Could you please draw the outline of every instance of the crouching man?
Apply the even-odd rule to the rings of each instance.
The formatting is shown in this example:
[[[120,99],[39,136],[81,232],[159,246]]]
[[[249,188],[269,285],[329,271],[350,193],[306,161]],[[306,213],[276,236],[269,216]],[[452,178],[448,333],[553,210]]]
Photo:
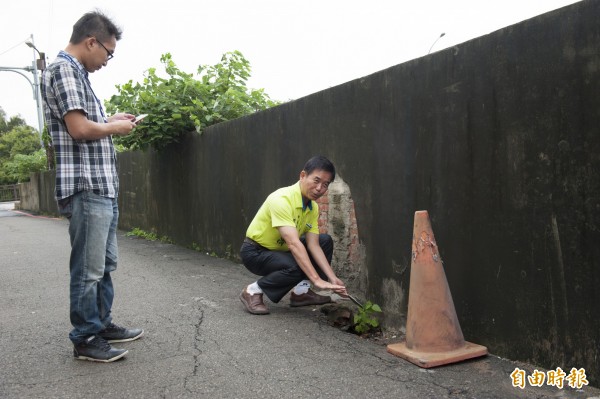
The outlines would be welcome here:
[[[248,228],[240,252],[243,263],[248,270],[262,278],[244,288],[240,296],[241,301],[248,312],[255,314],[268,314],[269,310],[263,300],[263,293],[273,302],[277,303],[291,290],[290,303],[292,307],[324,304],[332,301],[329,296],[320,295],[311,290],[311,286],[321,290],[331,290],[342,296],[347,296],[345,285],[336,275],[331,266],[333,247],[332,238],[326,234],[319,234],[318,225],[319,208],[315,201],[327,192],[329,184],[335,179],[335,167],[326,157],[315,156],[306,163],[300,174],[298,182],[288,187],[281,188],[270,194],[258,211]]]

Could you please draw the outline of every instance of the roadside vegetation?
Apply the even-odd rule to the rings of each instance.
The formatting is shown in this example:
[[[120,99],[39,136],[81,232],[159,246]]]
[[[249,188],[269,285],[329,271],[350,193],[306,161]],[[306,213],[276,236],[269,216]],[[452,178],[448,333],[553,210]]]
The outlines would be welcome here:
[[[130,231],[125,234],[126,236],[131,237],[133,236],[138,237],[146,240],[153,241],[159,241],[167,243],[172,243],[172,241],[169,237],[165,236],[161,236],[159,237],[156,233],[150,232],[145,231],[139,228],[135,227]]]
[[[162,55],[160,60],[165,72],[159,74],[154,67],[148,69],[141,82],[133,83],[133,79],[117,86],[118,93],[105,103],[107,113],[125,112],[149,115],[129,136],[112,137],[118,151],[144,149],[150,147],[159,150],[174,142],[178,142],[183,134],[194,131],[200,134],[207,126],[237,118],[278,105],[277,101],[271,100],[263,89],[249,89],[246,84],[251,72],[250,62],[238,51],[224,53],[220,62],[214,65],[200,65],[195,73],[188,73],[179,69],[169,53]],[[8,117],[0,106],[0,185],[14,184],[28,181],[30,173],[54,168],[54,153],[47,130],[43,132],[44,148],[42,148],[37,130],[30,126],[19,116]]]
[[[19,116],[13,116],[8,118],[4,110],[0,106],[0,185],[14,184],[29,181],[29,174],[32,172],[38,172],[46,169],[46,154],[40,143],[40,139],[37,130],[32,127],[27,125],[24,119]]]
[[[125,84],[117,85],[118,93],[111,98],[106,105],[108,113],[127,112],[137,115],[148,114],[147,118],[135,128],[132,134],[125,136],[113,137],[114,142],[119,145],[121,150],[129,150],[144,149],[150,146],[158,150],[174,142],[178,142],[183,134],[194,131],[200,134],[207,126],[234,119],[277,105],[262,89],[251,89],[245,86],[251,71],[250,64],[239,51],[224,53],[220,62],[213,66],[203,65],[199,66],[195,74],[185,72],[179,69],[169,53],[162,55],[160,61],[163,65],[166,77],[160,76],[155,68],[149,68],[141,82],[135,83],[131,80]]]
[[[353,321],[353,330],[359,335],[370,333],[376,331],[380,331],[380,326],[378,318],[376,316],[377,313],[381,313],[382,311],[379,305],[375,304],[368,300],[362,307],[359,307],[357,313],[354,314]]]

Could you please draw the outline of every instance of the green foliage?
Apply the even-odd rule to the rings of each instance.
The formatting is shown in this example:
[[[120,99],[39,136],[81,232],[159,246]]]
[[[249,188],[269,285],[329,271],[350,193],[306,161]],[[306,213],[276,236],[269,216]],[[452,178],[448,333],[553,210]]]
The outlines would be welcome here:
[[[379,322],[376,317],[372,317],[376,313],[381,313],[382,311],[379,305],[373,303],[368,300],[358,311],[354,316],[354,330],[359,334],[363,334],[368,332],[375,328],[379,327]]]
[[[227,258],[232,258],[234,254],[231,243],[230,245],[229,243],[226,247],[224,256]]]
[[[161,60],[168,78],[159,77],[155,68],[149,68],[142,82],[134,84],[131,80],[123,85],[117,85],[119,95],[114,95],[106,105],[108,113],[126,112],[138,115],[143,113],[149,115],[130,135],[114,137],[114,143],[127,149],[143,149],[149,146],[159,149],[171,143],[178,141],[181,135],[194,130],[200,134],[205,127],[221,122],[233,119],[277,105],[261,90],[254,90],[246,88],[246,82],[250,75],[250,64],[238,50],[223,55],[220,63],[213,66],[200,66],[197,71],[197,79],[191,74],[181,71],[168,53],[161,56]]]
[[[2,164],[0,171],[0,182],[4,176],[5,181],[18,182],[22,182],[29,181],[29,177],[30,173],[45,170],[47,162],[45,149],[40,149],[35,152],[27,155],[17,154],[10,160]]]
[[[146,239],[152,241],[156,241],[158,238],[156,234],[154,233],[149,233],[143,230],[136,227],[131,230],[131,231],[126,233],[125,235],[129,237],[130,236],[134,236]]]
[[[198,252],[202,252],[203,250],[197,243],[193,242],[191,245],[191,249],[193,249],[193,250]]]
[[[0,135],[0,160],[4,160],[9,159],[18,154],[30,154],[40,149],[40,141],[37,132],[29,126],[25,125],[21,125],[12,128],[11,130]]]
[[[45,153],[43,149],[40,149],[40,143],[38,133],[34,128],[27,126],[24,120],[19,117],[13,117],[7,122],[5,113],[0,107],[0,184],[12,184],[20,182],[28,181],[30,173],[46,169]]]
[[[54,148],[47,124],[45,124],[43,130],[42,135],[42,139],[43,145],[46,151],[46,161],[47,169],[54,170],[56,165],[55,155]]]
[[[0,106],[0,135],[10,131],[16,127],[21,126],[26,126],[25,120],[19,116],[13,116],[7,120],[6,118],[7,116],[5,111]]]
[[[159,237],[156,233],[148,232],[136,227],[131,230],[124,235],[129,236],[134,236],[148,240],[152,241],[156,241],[158,240],[162,242],[168,243],[172,243],[172,241],[169,237],[165,236],[163,236]]]

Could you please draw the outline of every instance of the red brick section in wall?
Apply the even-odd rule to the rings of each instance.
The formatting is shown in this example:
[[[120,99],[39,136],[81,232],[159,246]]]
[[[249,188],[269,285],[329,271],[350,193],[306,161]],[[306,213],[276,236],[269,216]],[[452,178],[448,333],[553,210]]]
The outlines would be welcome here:
[[[336,248],[336,253],[340,254],[342,259],[333,259],[336,261],[349,264],[351,268],[358,265],[361,260],[360,256],[358,230],[353,200],[350,198],[349,202],[345,203],[341,210],[342,214],[335,218],[330,216],[329,195],[326,195],[317,200],[320,213],[318,223],[320,233],[328,233],[332,235],[336,246],[343,245],[347,248]],[[331,226],[334,218],[339,223],[340,220],[345,222],[346,226],[342,229]],[[336,237],[335,232],[344,231],[344,237]]]
[[[316,201],[319,207],[319,217],[318,222],[319,230],[321,234],[326,234],[328,231],[328,222],[329,200],[327,195],[324,195]]]

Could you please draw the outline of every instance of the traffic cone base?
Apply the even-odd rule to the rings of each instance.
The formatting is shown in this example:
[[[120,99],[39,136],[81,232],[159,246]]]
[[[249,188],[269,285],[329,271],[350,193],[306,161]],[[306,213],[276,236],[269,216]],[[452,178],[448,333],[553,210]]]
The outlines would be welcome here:
[[[422,368],[430,368],[487,355],[487,347],[465,341],[465,345],[457,349],[448,351],[438,352],[425,352],[412,350],[406,347],[406,342],[388,345],[387,349],[389,353],[402,358]]]
[[[451,295],[427,211],[416,211],[414,220],[411,267],[406,332],[406,342],[388,345],[387,350],[391,353],[423,368],[428,368],[486,355],[488,351],[486,347],[465,341],[456,313]]]

